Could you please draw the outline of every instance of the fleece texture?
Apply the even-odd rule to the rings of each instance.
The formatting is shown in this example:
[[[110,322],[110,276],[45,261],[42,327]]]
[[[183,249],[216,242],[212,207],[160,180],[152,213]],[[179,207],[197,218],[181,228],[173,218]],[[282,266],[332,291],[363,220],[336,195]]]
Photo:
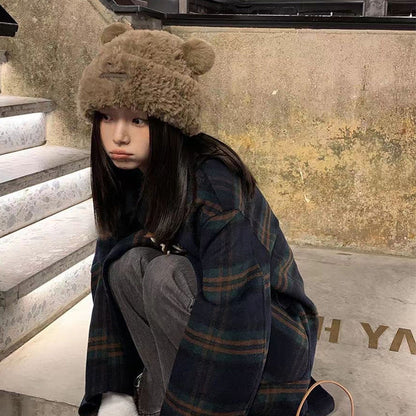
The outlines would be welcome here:
[[[155,117],[172,125],[190,136],[200,133],[200,112],[204,94],[198,81],[198,76],[206,73],[213,67],[215,55],[212,45],[202,39],[192,38],[185,41],[178,36],[162,30],[134,29],[128,24],[117,22],[106,27],[101,36],[101,48],[96,56],[84,70],[80,79],[76,101],[78,115],[88,123],[92,123],[94,111],[106,106],[145,111],[148,116]]]

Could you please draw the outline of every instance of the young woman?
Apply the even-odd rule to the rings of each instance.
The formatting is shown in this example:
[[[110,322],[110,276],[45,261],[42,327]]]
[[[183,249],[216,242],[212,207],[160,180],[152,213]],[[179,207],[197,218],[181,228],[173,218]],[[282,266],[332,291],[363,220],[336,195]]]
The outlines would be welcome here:
[[[92,124],[91,160],[93,201],[98,235],[97,246],[91,270],[91,290],[94,303],[89,333],[85,394],[79,409],[80,415],[231,416],[294,415],[303,395],[314,380],[311,376],[317,340],[318,321],[316,307],[304,292],[303,281],[278,222],[250,172],[236,153],[224,143],[200,131],[199,116],[202,97],[197,78],[208,71],[214,63],[214,49],[203,40],[192,38],[186,41],[165,31],[135,30],[121,22],[105,28],[101,38],[103,46],[98,55],[84,71],[79,87],[77,104],[80,114]],[[333,399],[319,386],[308,398],[301,414],[323,416],[333,411]]]

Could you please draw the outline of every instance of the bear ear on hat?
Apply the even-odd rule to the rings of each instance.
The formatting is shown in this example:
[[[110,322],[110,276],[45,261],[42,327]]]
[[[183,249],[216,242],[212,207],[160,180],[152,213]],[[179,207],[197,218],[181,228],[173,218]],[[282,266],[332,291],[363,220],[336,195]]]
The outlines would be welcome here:
[[[212,67],[214,63],[215,59],[215,53],[213,47],[207,42],[201,39],[195,38],[190,38],[181,45],[185,61],[194,74],[201,75],[209,71]]]
[[[101,38],[101,43],[104,44],[109,42],[116,37],[120,35],[129,30],[134,30],[133,27],[125,23],[119,22],[115,22],[106,27],[102,33]]]

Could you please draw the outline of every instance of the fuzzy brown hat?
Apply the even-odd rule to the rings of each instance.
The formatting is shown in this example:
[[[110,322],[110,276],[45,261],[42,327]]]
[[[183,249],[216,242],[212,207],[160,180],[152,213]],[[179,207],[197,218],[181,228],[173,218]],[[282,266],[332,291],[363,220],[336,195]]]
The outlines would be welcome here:
[[[192,38],[186,41],[164,30],[134,29],[128,24],[117,22],[106,27],[101,36],[102,47],[97,55],[82,73],[76,98],[78,114],[88,123],[92,123],[94,111],[106,106],[145,111],[150,117],[155,117],[176,127],[191,136],[200,133],[200,122],[199,118],[203,95],[202,89],[198,82],[198,76],[210,70],[214,63],[215,54],[211,45],[202,39]]]

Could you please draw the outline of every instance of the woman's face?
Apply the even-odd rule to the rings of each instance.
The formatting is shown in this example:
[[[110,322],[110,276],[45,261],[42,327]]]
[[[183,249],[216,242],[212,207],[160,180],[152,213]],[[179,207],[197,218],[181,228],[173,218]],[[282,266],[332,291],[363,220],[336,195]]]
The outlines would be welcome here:
[[[103,118],[100,122],[100,132],[103,146],[107,154],[118,168],[125,169],[133,169],[138,168],[144,172],[146,171],[148,162],[150,145],[150,140],[148,118],[146,113],[140,110],[131,110],[127,108],[103,107],[99,112],[103,114]],[[120,151],[124,153],[119,156]]]

